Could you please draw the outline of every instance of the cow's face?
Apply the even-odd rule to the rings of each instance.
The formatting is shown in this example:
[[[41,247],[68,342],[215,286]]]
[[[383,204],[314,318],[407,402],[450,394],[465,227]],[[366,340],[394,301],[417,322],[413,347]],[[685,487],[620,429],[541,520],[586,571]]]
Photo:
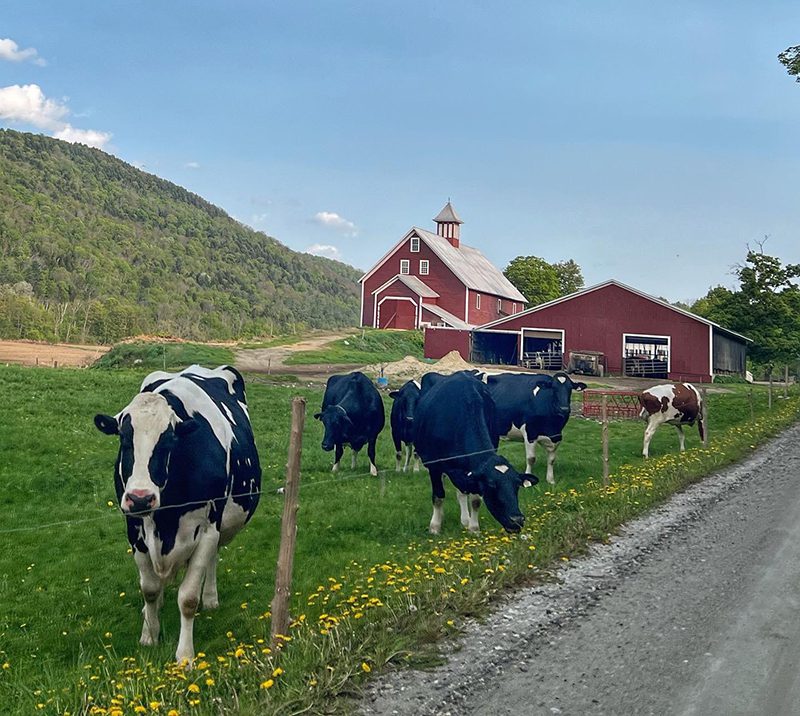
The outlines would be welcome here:
[[[115,417],[104,415],[95,415],[95,425],[100,431],[110,435],[119,435],[120,447],[117,463],[118,477],[122,485],[121,510],[129,514],[143,514],[158,509],[161,503],[161,492],[168,482],[170,457],[180,437],[194,431],[198,425],[193,419],[181,422],[170,407],[163,396],[153,393],[141,393],[136,395],[129,405]]]
[[[409,426],[413,426],[416,409],[421,394],[419,385],[415,382],[404,387],[400,390],[390,391],[389,396],[396,401],[402,401],[402,408],[401,413],[403,422],[408,424]]]
[[[552,390],[551,395],[553,412],[560,417],[565,418],[569,418],[571,411],[571,394],[573,390],[581,391],[587,388],[585,383],[572,381],[568,374],[561,372],[557,372],[552,379]]]
[[[518,494],[520,487],[529,487],[539,482],[536,476],[526,473],[520,474],[501,457],[496,456],[478,471],[474,472],[472,476],[477,479],[482,489],[482,496],[488,510],[506,531],[515,533],[520,531],[524,523],[525,519],[519,507]]]
[[[313,416],[322,422],[324,427],[324,434],[321,446],[323,450],[328,451],[333,450],[336,444],[340,444],[346,442],[352,427],[352,423],[346,412],[341,406],[333,405],[326,408],[321,413],[317,413]]]

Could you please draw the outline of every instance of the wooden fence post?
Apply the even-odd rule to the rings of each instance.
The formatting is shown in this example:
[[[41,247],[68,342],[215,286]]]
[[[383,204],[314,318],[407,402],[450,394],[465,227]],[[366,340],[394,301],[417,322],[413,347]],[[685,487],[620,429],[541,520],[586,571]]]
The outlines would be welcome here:
[[[753,389],[751,386],[749,389],[749,399],[750,409],[751,423],[754,419],[754,408]]]
[[[789,367],[787,362],[784,369],[784,390],[783,395],[784,399],[788,399],[788,393],[789,371]]]
[[[609,429],[608,420],[607,395],[603,394],[602,399],[601,411],[602,419],[602,449],[603,471],[603,484],[605,488],[609,485]]]
[[[707,389],[703,386],[701,389],[701,416],[703,424],[703,446],[708,447],[708,438],[709,434],[708,421],[707,394]]]
[[[773,378],[771,372],[769,376],[768,399],[768,409],[772,410],[772,404],[773,382]]]
[[[289,447],[283,513],[281,527],[281,537],[275,582],[275,591],[271,606],[271,639],[273,646],[277,646],[278,635],[287,635],[289,623],[289,602],[291,594],[291,586],[293,562],[296,541],[298,500],[302,444],[302,435],[304,424],[306,401],[301,397],[294,397],[292,403],[292,420]]]

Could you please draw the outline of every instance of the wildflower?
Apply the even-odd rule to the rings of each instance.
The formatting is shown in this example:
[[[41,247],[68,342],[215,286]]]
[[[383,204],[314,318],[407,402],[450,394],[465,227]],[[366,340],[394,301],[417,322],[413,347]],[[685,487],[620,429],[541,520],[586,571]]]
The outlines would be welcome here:
[[[200,688],[197,684],[193,683],[188,685],[187,690],[187,691],[191,693],[195,693],[195,694],[200,692]]]
[[[272,679],[267,679],[267,680],[263,682],[260,684],[260,688],[266,690],[271,688],[274,684],[274,680]]]
[[[273,677],[277,677],[283,674],[285,672],[284,671],[281,667],[277,667],[273,672]]]
[[[361,667],[364,672],[367,673],[371,672],[371,667],[366,662],[362,662]]]

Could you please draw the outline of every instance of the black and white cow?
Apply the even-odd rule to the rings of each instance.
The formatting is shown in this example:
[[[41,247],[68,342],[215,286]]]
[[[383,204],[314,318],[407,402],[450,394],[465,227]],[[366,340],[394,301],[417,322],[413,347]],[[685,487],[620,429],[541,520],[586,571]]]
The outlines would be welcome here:
[[[520,373],[490,373],[473,370],[464,370],[456,374],[476,379],[486,384],[493,399],[495,407],[495,417],[492,429],[497,435],[524,441],[526,457],[526,471],[531,474],[534,470],[536,445],[542,446],[547,452],[547,482],[554,484],[553,466],[557,449],[562,439],[562,432],[571,414],[571,395],[573,390],[581,391],[587,388],[586,383],[573,381],[567,373],[559,372],[553,375]],[[446,376],[436,373],[425,374],[421,382],[423,395]]]
[[[402,468],[403,472],[407,471],[413,453],[414,460],[414,473],[420,470],[419,458],[413,446],[414,436],[414,422],[416,407],[420,397],[421,387],[419,381],[409,380],[400,389],[391,391],[389,395],[393,400],[390,418],[392,436],[396,451],[396,471],[400,471],[403,450],[406,453]]]
[[[498,442],[490,427],[494,420],[494,404],[486,386],[472,376],[456,374],[438,379],[423,394],[419,402],[415,419],[415,447],[430,474],[432,490],[433,512],[429,528],[432,533],[439,533],[442,524],[444,492],[442,477],[445,473],[458,490],[462,524],[471,531],[479,531],[478,512],[482,498],[493,517],[509,532],[518,532],[525,522],[518,503],[518,491],[521,486],[529,487],[539,481],[534,475],[518,473],[506,459],[496,453]]]
[[[212,370],[194,365],[176,374],[158,371],[145,378],[137,395],[116,416],[95,415],[96,428],[109,435],[119,435],[120,445],[115,468],[115,487],[120,508],[126,517],[128,538],[140,576],[140,585],[145,601],[140,643],[147,646],[157,642],[160,629],[159,614],[165,587],[185,564],[187,569],[178,591],[181,626],[176,659],[189,664],[194,657],[193,620],[201,598],[204,609],[218,607],[216,576],[218,548],[227,543],[249,521],[259,501],[261,471],[247,408],[244,384],[241,374],[229,365]]]
[[[536,445],[541,445],[547,452],[547,482],[554,484],[553,466],[557,449],[562,439],[562,432],[571,414],[571,395],[573,390],[581,391],[587,388],[585,383],[572,381],[567,373],[559,372],[553,375],[513,373],[489,374],[478,374],[478,378],[486,383],[495,404],[495,429],[500,436],[507,436],[511,439],[522,439],[525,445],[526,461],[526,471],[533,472]]]
[[[351,467],[355,469],[356,455],[366,443],[370,466],[370,473],[374,476],[378,475],[375,463],[375,449],[377,437],[385,425],[384,407],[379,393],[371,381],[362,373],[357,371],[346,375],[330,377],[327,382],[321,411],[313,416],[324,424],[324,436],[322,442],[322,450],[329,451],[335,449],[335,456],[332,470],[337,472],[345,444],[351,445],[352,455]]]

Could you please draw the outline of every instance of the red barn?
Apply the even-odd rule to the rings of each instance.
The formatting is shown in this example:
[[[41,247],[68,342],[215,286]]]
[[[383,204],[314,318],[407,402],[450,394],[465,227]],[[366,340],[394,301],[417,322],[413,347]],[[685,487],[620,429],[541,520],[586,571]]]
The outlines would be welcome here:
[[[599,359],[606,373],[642,377],[709,382],[715,374],[744,375],[747,338],[704,318],[613,280],[609,280],[511,316],[486,323],[471,331],[467,356],[462,332],[426,332],[426,357],[437,358],[446,353],[450,344],[468,360],[485,363],[519,364],[534,368],[554,370],[569,366],[571,354],[574,368],[577,353],[587,360]],[[453,335],[448,344],[447,334]]]
[[[437,227],[436,234],[415,226],[360,279],[362,295],[361,306],[361,325],[382,328],[414,329],[426,326],[466,329],[512,315],[524,309],[527,300],[480,251],[460,242],[460,227],[462,223],[449,201],[434,220]]]

